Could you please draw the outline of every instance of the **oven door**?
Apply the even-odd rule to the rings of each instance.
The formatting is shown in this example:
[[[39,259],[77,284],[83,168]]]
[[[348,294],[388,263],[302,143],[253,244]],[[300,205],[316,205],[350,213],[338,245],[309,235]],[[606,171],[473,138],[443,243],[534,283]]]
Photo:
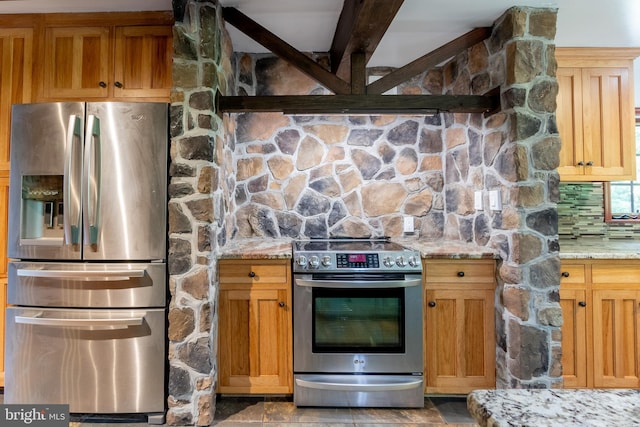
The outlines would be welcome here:
[[[423,372],[422,279],[420,274],[367,275],[361,274],[351,275],[306,274],[294,276],[294,373],[418,374]]]

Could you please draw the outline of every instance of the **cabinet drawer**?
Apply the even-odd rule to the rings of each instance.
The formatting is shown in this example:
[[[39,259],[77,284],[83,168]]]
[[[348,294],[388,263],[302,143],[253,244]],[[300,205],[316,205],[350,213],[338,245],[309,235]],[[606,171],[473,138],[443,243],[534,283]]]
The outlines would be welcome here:
[[[586,266],[583,264],[561,264],[561,285],[576,284],[586,284]]]
[[[474,260],[462,261],[458,260],[454,261],[448,260],[426,260],[424,270],[425,283],[446,283],[450,284],[454,283],[458,284],[471,283],[483,283],[494,284],[495,280],[495,261],[491,260]]]
[[[282,261],[272,262],[249,260],[229,261],[221,260],[219,266],[219,281],[221,285],[228,284],[245,284],[249,285],[262,284],[286,284],[289,282],[290,266],[287,261]]]
[[[592,282],[595,288],[599,285],[607,285],[609,286],[619,284],[625,285],[625,288],[640,288],[640,266],[636,264],[623,264],[614,263],[610,264],[594,264],[592,267]]]

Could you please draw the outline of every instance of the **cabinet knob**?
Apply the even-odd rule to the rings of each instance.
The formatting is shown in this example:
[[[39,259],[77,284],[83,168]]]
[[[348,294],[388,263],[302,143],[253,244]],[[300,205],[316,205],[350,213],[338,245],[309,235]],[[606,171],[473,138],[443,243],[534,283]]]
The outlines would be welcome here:
[[[252,271],[247,275],[252,278],[256,276],[255,272]]]
[[[458,273],[457,271],[457,276],[460,277],[464,277],[465,275],[464,271],[459,271]]]
[[[585,301],[579,301],[578,304],[580,307],[586,307],[586,305],[587,305]]]
[[[567,271],[565,271],[561,273],[562,277],[566,277],[565,278],[570,276],[569,272]]]
[[[434,301],[429,301],[428,304],[429,307],[434,307],[436,306],[436,302]]]
[[[584,161],[580,161],[576,164],[579,166],[583,166],[585,165]]]
[[[124,85],[120,82],[117,81],[113,84],[118,88],[122,88],[123,86]]]
[[[285,305],[286,305],[284,301],[280,301],[278,305],[281,307],[285,307]]]
[[[585,164],[588,166],[593,166],[593,161],[589,161]]]
[[[107,87],[107,84],[103,81],[101,81],[98,83],[100,87],[105,88]]]

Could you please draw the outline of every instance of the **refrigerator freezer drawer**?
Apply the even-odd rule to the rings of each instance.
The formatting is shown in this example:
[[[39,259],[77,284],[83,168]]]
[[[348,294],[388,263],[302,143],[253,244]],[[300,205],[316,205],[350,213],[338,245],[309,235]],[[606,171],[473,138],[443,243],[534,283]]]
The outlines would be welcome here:
[[[12,305],[58,307],[126,308],[143,307],[166,307],[166,263],[146,263],[116,264],[96,263],[10,262],[8,269],[8,303]]]
[[[103,310],[47,309],[33,309],[9,307],[7,311],[6,373],[4,403],[37,404],[70,404],[70,412],[103,414],[126,413],[163,413],[165,409],[165,309]]]

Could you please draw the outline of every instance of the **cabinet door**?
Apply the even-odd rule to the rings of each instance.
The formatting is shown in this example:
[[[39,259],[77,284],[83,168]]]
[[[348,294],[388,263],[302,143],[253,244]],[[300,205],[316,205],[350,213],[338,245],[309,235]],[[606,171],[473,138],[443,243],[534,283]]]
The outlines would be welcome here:
[[[49,100],[55,100],[61,98],[73,99],[82,98],[103,98],[108,96],[110,83],[109,74],[111,59],[109,42],[110,32],[108,27],[52,27],[45,30],[44,74],[44,97]]]
[[[292,393],[292,385],[290,300],[287,289],[248,289],[246,290],[221,290],[219,296],[219,343],[220,367],[218,391],[222,393]]]
[[[640,291],[634,290],[593,290],[593,327],[594,387],[612,387],[635,388],[640,386],[640,328],[639,313]]]
[[[0,278],[0,387],[4,387],[5,383],[4,354],[5,332],[5,322],[6,302],[7,280],[6,278]]]
[[[451,290],[426,290],[426,327],[425,334],[427,393],[467,393],[476,388],[495,388],[495,337],[494,314],[494,289],[468,289]]]
[[[582,74],[580,68],[560,67],[557,70],[557,78],[559,89],[557,100],[556,118],[562,144],[558,171],[563,178],[582,176],[584,172],[584,166],[578,164],[584,161],[582,105]]]
[[[0,29],[0,160],[0,171],[9,170],[10,150],[10,137],[11,105],[17,103],[26,103],[31,101],[31,90],[33,35],[33,29],[27,29],[15,28],[13,29]],[[0,244],[4,245],[6,241],[2,240]]]
[[[156,97],[168,99],[172,85],[172,59],[173,55],[172,26],[136,26],[132,27],[117,27],[115,31],[116,36],[115,45],[115,54],[114,97],[118,98],[141,97]]]
[[[7,278],[7,248],[8,214],[9,190],[9,176],[3,176],[0,171],[0,278]]]
[[[582,72],[583,102],[582,106],[583,118],[584,152],[585,172],[595,180],[601,177],[608,180],[617,179],[632,179],[635,173],[635,148],[633,128],[633,106],[630,99],[631,88],[629,80],[631,71],[627,68],[602,67],[598,68],[585,68]]]
[[[582,388],[587,387],[587,307],[586,290],[566,289],[561,288],[560,293],[560,303],[563,315],[562,338],[562,360],[564,384],[565,388]]]

